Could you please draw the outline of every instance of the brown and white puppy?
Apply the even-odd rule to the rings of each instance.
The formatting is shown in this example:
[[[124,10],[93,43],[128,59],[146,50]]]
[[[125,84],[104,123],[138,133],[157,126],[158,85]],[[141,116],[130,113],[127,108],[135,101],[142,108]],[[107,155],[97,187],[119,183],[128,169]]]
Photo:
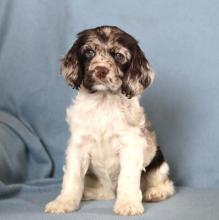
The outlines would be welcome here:
[[[153,80],[154,74],[136,40],[129,34],[114,26],[102,26],[96,28],[83,31],[78,34],[78,38],[62,61],[61,72],[69,85],[79,90],[78,94],[74,102],[67,110],[67,120],[71,134],[67,147],[62,188],[60,195],[53,201],[47,204],[45,211],[49,213],[64,213],[73,211],[79,208],[81,199],[89,200],[94,199],[101,200],[112,199],[116,196],[114,212],[121,215],[135,215],[142,214],[144,210],[141,200],[154,202],[163,200],[174,194],[173,182],[169,178],[169,168],[156,142],[155,134],[150,131],[150,124],[146,118],[143,109],[139,103],[139,96],[143,91]]]

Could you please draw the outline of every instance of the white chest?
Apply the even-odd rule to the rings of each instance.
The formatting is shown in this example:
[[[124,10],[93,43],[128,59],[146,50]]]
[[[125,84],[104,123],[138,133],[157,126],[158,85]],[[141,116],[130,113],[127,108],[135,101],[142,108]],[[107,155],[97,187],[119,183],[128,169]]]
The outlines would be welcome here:
[[[85,94],[85,98],[82,94],[81,96],[77,97],[74,105],[69,108],[67,114],[67,120],[73,131],[74,130],[81,130],[81,131],[91,135],[95,135],[97,138],[106,133],[118,133],[127,123],[125,119],[125,115],[122,109],[122,104],[119,96],[106,95],[100,96],[91,95],[90,100]]]
[[[120,97],[116,96],[102,96],[96,97],[93,95],[90,99],[83,95],[76,98],[75,104],[68,109],[67,114],[67,120],[69,124],[71,133],[76,134],[73,136],[81,135],[87,139],[91,140],[92,146],[90,149],[91,163],[90,167],[94,173],[104,179],[104,182],[113,182],[119,172],[119,158],[118,156],[120,147],[119,138],[122,132],[126,126],[126,122],[124,118],[124,113],[122,110]]]
[[[136,101],[124,100],[124,98],[118,95],[107,94],[103,95],[87,94],[80,93],[77,97],[74,104],[67,109],[67,120],[73,137],[78,139],[82,142],[81,146],[90,153],[90,168],[97,176],[101,178],[104,183],[112,186],[116,183],[120,169],[119,153],[122,145],[121,141],[121,137],[125,135],[127,137],[135,128],[134,124],[140,124],[139,120],[142,118],[138,116],[140,111],[136,107],[134,108]],[[131,109],[136,109],[136,112]]]

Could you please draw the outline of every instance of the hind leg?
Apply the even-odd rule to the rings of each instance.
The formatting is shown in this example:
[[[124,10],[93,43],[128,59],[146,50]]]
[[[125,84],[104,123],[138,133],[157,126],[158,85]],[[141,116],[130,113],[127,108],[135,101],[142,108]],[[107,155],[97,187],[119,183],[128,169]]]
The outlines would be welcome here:
[[[174,194],[174,186],[172,181],[170,180],[169,175],[169,168],[168,164],[164,161],[165,162],[162,162],[160,166],[150,170],[144,174],[142,176],[143,200],[149,202],[158,202],[166,199]]]

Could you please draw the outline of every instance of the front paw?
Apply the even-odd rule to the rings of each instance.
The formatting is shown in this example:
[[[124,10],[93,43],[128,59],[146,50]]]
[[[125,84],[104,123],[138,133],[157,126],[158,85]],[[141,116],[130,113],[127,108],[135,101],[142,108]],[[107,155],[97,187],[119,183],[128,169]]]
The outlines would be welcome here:
[[[67,198],[58,197],[58,198],[50,202],[46,205],[45,210],[46,213],[59,214],[71,212],[78,209],[79,207],[79,203],[74,200]]]
[[[143,214],[144,210],[144,208],[142,202],[129,201],[125,200],[118,200],[120,201],[116,201],[116,203],[114,207],[114,212],[119,215],[128,216],[139,215]]]

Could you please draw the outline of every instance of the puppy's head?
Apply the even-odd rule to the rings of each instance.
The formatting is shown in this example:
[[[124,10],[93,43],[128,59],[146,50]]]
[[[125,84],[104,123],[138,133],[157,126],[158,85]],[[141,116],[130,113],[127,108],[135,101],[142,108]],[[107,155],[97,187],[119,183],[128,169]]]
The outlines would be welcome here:
[[[113,26],[103,26],[92,29],[90,29],[80,32],[76,41],[63,59],[62,58],[61,72],[64,77],[70,86],[79,89],[81,84],[91,92],[105,91],[109,91],[114,93],[121,92],[130,98],[137,95],[141,94],[144,89],[153,81],[154,74],[150,67],[148,62],[143,53],[138,45],[138,43],[132,36],[118,28]]]

